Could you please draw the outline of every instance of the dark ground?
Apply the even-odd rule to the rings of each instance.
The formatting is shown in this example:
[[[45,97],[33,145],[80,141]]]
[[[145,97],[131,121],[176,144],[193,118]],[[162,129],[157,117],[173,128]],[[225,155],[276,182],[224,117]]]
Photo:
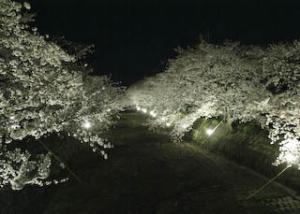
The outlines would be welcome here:
[[[146,117],[137,113],[124,113],[119,123],[107,134],[116,147],[110,153],[108,161],[100,161],[94,156],[84,152],[74,157],[76,164],[70,165],[77,174],[83,181],[83,184],[75,181],[60,185],[42,189],[31,187],[19,192],[0,192],[0,214],[23,214],[27,213],[52,214],[149,214],[237,214],[298,213],[295,207],[299,205],[289,196],[285,190],[277,185],[272,185],[254,199],[250,200],[245,200],[249,193],[266,182],[265,178],[249,170],[224,159],[204,151],[193,143],[175,144],[170,141],[165,130],[159,134],[153,134],[143,125]],[[294,204],[294,211],[288,209],[286,204]]]

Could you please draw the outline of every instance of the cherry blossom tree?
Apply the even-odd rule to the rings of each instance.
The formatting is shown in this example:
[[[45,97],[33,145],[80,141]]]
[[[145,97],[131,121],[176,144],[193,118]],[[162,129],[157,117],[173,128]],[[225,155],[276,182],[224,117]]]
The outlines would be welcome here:
[[[50,173],[52,155],[49,153],[32,155],[28,150],[20,149],[18,145],[25,139],[29,137],[38,139],[50,133],[66,132],[71,136],[89,144],[94,152],[99,152],[106,160],[107,156],[105,150],[113,146],[101,138],[101,134],[112,124],[112,116],[122,108],[118,101],[122,93],[123,89],[113,84],[106,76],[91,76],[87,74],[85,66],[76,62],[77,56],[69,54],[52,41],[46,36],[39,35],[36,28],[29,26],[26,11],[30,9],[30,4],[26,3],[22,4],[8,0],[0,0],[0,125],[0,187],[9,185],[14,189],[21,189],[27,184],[34,184],[43,185],[52,181],[46,181]]]
[[[202,41],[197,47],[185,49],[177,48],[178,57],[170,60],[168,67],[164,72],[149,78],[128,90],[128,95],[136,109],[153,117],[148,123],[152,129],[164,127],[169,127],[175,141],[180,141],[185,133],[189,131],[196,120],[203,117],[208,118],[217,117],[230,124],[236,120],[242,122],[257,121],[263,128],[268,130],[271,143],[280,143],[280,154],[275,164],[284,164],[300,166],[300,111],[300,63],[299,58],[300,42],[296,41],[291,44],[280,44],[272,45],[266,48],[240,45],[239,43],[227,42],[221,45],[213,45]],[[208,133],[212,134],[213,130]]]

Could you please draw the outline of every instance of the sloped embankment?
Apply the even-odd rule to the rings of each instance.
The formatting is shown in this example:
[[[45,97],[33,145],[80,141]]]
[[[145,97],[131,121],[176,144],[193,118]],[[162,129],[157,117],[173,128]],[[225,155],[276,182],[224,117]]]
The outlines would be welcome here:
[[[268,131],[261,129],[258,125],[253,122],[245,124],[236,123],[231,126],[225,123],[221,123],[221,124],[212,135],[208,137],[206,133],[206,128],[214,127],[221,121],[215,118],[216,119],[200,119],[194,124],[193,129],[185,138],[197,143],[200,146],[208,150],[222,155],[227,158],[252,169],[268,177],[272,177],[286,167],[285,165],[275,166],[273,164],[279,153],[279,146],[275,144],[270,144],[270,140],[268,138]],[[295,167],[291,167],[278,179],[279,182],[288,186],[296,190],[300,190],[300,172]]]

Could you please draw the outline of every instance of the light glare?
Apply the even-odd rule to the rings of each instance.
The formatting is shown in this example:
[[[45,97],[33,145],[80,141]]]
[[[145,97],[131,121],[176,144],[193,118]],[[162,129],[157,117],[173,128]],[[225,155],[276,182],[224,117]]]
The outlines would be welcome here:
[[[209,137],[210,136],[214,133],[214,130],[210,128],[209,127],[206,131],[206,133]]]
[[[82,126],[84,127],[82,128],[89,129],[91,128],[91,123],[87,120],[85,121],[84,122]]]

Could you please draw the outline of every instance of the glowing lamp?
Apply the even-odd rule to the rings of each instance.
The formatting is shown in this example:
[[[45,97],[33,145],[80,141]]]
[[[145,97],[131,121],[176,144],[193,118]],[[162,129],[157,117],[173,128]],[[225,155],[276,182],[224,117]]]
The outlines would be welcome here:
[[[92,125],[91,124],[87,119],[85,122],[84,120],[84,124],[83,122],[82,127],[86,129],[90,129]]]
[[[206,130],[206,134],[209,136],[210,136],[214,133],[214,129],[209,128]]]

